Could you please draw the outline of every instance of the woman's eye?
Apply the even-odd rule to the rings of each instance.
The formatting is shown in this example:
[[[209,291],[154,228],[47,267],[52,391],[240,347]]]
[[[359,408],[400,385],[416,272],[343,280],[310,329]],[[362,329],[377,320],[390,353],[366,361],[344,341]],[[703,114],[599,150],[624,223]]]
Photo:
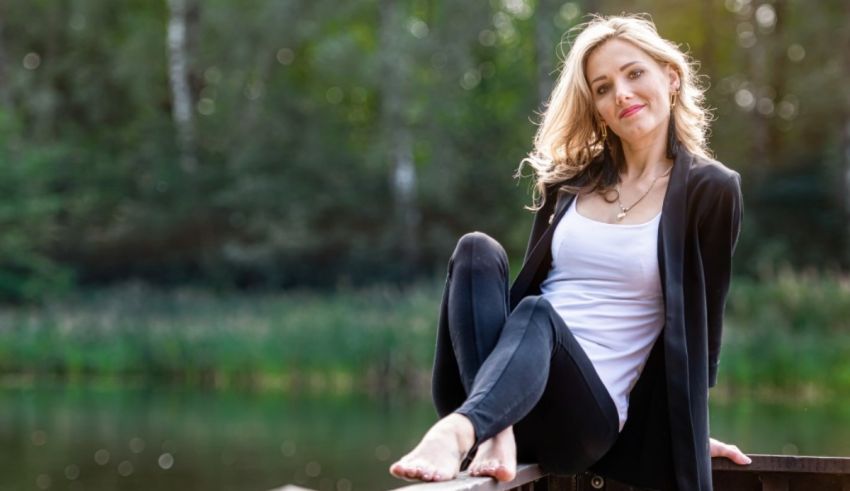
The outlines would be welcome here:
[[[635,79],[641,76],[643,72],[644,71],[640,69],[636,69],[630,73],[630,77],[633,79]]]
[[[598,95],[602,95],[606,93],[607,91],[607,86],[605,85],[601,85],[597,87],[596,92]]]

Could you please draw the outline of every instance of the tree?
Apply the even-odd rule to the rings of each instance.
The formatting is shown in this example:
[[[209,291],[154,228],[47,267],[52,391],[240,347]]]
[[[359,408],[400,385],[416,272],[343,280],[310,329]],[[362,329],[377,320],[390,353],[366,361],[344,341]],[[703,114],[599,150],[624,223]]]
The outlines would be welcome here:
[[[198,18],[198,6],[194,0],[168,0],[169,14],[167,37],[169,68],[169,76],[172,94],[172,113],[177,132],[177,137],[181,154],[181,166],[185,172],[191,173],[196,170],[198,163],[196,151],[196,143],[194,117],[194,100],[190,88],[190,72],[192,64],[192,56],[190,52],[190,33],[196,32],[195,24]]]
[[[560,2],[553,0],[538,0],[537,7],[534,17],[537,70],[537,93],[541,108],[547,102],[553,87],[556,65],[555,51],[559,37],[554,21],[559,12]]]
[[[0,110],[12,111],[7,70],[7,60],[5,44],[3,24],[4,18],[4,12],[0,10],[0,105]],[[2,10],[2,4],[0,4],[0,8]]]
[[[845,260],[850,265],[850,89],[846,83],[842,84],[844,104],[843,117],[844,117],[843,128],[841,143],[841,154],[843,162],[843,200],[845,216]],[[845,10],[843,28],[843,49],[837,51],[843,54],[843,61],[842,65],[844,75],[843,80],[850,80],[850,3],[844,3]]]
[[[419,213],[416,203],[417,172],[414,165],[412,144],[413,138],[405,114],[410,98],[411,77],[413,58],[405,51],[407,34],[404,30],[406,17],[402,2],[395,0],[379,0],[380,22],[379,29],[380,49],[379,54],[382,77],[381,90],[381,123],[383,139],[391,169],[391,184],[393,190],[396,227],[405,262],[411,265],[416,263],[419,255],[418,234]]]

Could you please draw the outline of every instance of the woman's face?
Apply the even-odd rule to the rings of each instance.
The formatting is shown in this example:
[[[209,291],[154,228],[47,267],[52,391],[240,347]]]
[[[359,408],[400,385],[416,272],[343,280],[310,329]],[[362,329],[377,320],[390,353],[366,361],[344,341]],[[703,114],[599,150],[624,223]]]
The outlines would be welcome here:
[[[670,93],[679,88],[679,78],[677,72],[668,66],[662,66],[642,50],[629,42],[617,39],[611,39],[596,48],[587,59],[585,72],[596,109],[610,130],[619,136],[626,145],[639,146],[651,143],[656,138],[665,138],[670,110]]]

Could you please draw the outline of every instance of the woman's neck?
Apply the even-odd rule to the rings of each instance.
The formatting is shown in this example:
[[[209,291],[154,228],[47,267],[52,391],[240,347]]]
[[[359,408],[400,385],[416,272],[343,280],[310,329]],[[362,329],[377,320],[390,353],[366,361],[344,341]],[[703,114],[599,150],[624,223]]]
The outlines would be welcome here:
[[[625,163],[625,168],[621,175],[622,182],[626,183],[641,180],[645,178],[653,178],[667,171],[674,162],[666,157],[666,131],[638,143],[630,143],[621,139]],[[667,125],[659,125],[665,128]]]

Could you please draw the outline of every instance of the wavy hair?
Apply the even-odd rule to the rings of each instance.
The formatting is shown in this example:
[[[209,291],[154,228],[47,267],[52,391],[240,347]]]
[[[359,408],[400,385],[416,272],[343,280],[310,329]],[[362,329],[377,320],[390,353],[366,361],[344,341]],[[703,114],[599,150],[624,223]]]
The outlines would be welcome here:
[[[676,143],[695,155],[710,157],[706,139],[711,116],[704,100],[705,89],[696,74],[698,64],[672,42],[662,38],[648,15],[594,16],[587,22],[571,29],[566,36],[569,50],[554,88],[547,103],[534,139],[534,148],[520,164],[516,174],[517,178],[523,177],[523,170],[527,166],[532,168],[535,181],[532,210],[540,209],[548,186],[560,184],[572,192],[585,188],[604,193],[619,183],[619,171],[625,166],[621,140],[612,132],[608,132],[608,153],[600,129],[592,94],[587,82],[585,70],[587,59],[592,52],[608,40],[618,39],[632,43],[662,65],[667,65],[678,72],[680,83],[677,103],[672,110]]]

